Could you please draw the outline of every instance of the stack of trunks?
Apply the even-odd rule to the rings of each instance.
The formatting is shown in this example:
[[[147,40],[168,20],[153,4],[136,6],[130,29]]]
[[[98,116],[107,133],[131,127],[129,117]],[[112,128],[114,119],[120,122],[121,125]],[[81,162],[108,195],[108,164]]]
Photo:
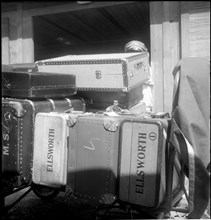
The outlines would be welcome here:
[[[167,144],[170,119],[146,114],[143,99],[142,84],[149,79],[149,53],[143,53],[130,53],[83,55],[72,55],[38,61],[30,68],[26,66],[5,70],[2,75],[3,83],[2,113],[3,121],[2,125],[3,135],[3,173],[6,181],[10,182],[11,188],[16,188],[31,182],[35,185],[57,190],[62,190],[68,185],[72,190],[75,196],[86,199],[97,205],[104,204],[112,204],[117,200],[124,203],[142,207],[155,209],[162,205],[165,199],[167,186],[166,182],[167,176],[166,163],[168,163],[168,150]],[[173,180],[172,191],[179,191],[179,179],[177,173],[172,171],[171,176]]]

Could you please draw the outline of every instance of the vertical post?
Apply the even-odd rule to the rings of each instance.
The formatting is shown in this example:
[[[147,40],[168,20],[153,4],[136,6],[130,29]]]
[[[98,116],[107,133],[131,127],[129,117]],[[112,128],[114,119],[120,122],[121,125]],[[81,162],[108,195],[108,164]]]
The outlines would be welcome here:
[[[23,33],[22,16],[23,13],[22,8],[22,3],[18,3],[17,6],[17,8],[16,23],[17,21],[16,25],[17,31],[16,48],[16,63],[22,63],[23,61],[23,52],[22,48],[23,46],[22,37]]]
[[[10,64],[21,63],[22,61],[22,3],[17,3],[17,7],[15,13],[10,16],[9,21],[9,35],[10,43],[9,48],[10,60]]]
[[[2,19],[1,23],[2,27],[1,25],[2,37],[2,64],[8,64],[10,63],[9,48],[9,18],[6,17]]]
[[[163,24],[162,26],[163,18],[163,12],[162,1],[153,1],[149,3],[150,5],[150,30],[151,52],[151,59],[152,77],[154,82],[153,93],[153,111],[164,111],[164,90],[163,69]]]
[[[34,61],[34,49],[33,32],[33,18],[30,16],[26,16],[28,17],[23,17],[22,21],[23,23],[23,28],[22,43],[23,49],[22,47],[23,53],[23,63],[33,63]]]
[[[182,58],[190,56],[189,55],[189,2],[187,1],[181,1],[181,19],[181,52]]]
[[[8,50],[9,62],[7,62],[11,64],[20,63],[33,63],[34,61],[34,52],[33,31],[33,24],[32,17],[30,16],[24,16],[22,5],[24,3],[17,3],[17,10],[10,16],[8,25],[9,33],[9,37]],[[6,43],[4,43],[5,50],[6,50]],[[3,53],[3,57],[7,57],[4,55]]]
[[[177,1],[164,1],[163,4],[163,66],[164,84],[163,82],[164,88],[164,111],[167,112],[172,112],[173,90],[174,81],[173,77],[172,72],[179,59],[179,2]]]

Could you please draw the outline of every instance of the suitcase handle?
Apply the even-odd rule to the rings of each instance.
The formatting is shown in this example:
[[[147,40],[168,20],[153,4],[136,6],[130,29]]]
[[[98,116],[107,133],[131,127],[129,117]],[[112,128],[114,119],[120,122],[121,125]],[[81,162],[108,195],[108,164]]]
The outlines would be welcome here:
[[[53,100],[51,99],[46,99],[51,103],[52,107],[52,111],[56,110],[55,109],[55,104]]]

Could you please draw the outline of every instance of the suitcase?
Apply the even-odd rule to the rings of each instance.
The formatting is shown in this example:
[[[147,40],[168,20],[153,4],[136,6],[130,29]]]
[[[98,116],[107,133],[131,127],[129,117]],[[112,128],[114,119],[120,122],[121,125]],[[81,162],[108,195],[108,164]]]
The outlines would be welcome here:
[[[169,120],[163,119],[148,119],[123,120],[121,131],[120,150],[121,148],[120,159],[120,168],[119,191],[119,199],[124,202],[149,209],[156,209],[164,203],[168,183],[167,181],[167,169],[168,165],[167,158],[167,154],[168,150],[167,145],[167,135],[169,127]],[[174,169],[173,176],[173,187],[172,193],[177,193],[180,189],[179,177]]]
[[[102,114],[85,113],[87,114],[79,115],[69,114],[72,122],[69,128],[69,145],[68,168],[67,184],[72,190],[77,197],[89,200],[91,202],[96,205],[101,204],[109,203],[115,199],[117,194],[118,163],[119,143],[119,126],[121,119],[117,117],[106,116]]]
[[[6,71],[2,73],[2,97],[23,98],[54,98],[71,96],[76,94],[75,79],[75,75],[71,74],[68,75],[66,74],[49,73],[39,72],[15,71]]]
[[[102,54],[82,55],[66,56],[44,60],[35,62],[37,66],[38,71],[63,73],[76,75],[76,85],[78,94],[82,97],[90,102],[90,108],[99,108],[104,109],[113,103],[114,100],[118,100],[122,108],[130,108],[143,98],[142,87],[143,82],[149,79],[149,53],[114,53],[112,54]]]
[[[34,142],[33,167],[32,180],[35,184],[49,187],[59,189],[66,185],[67,173],[67,164],[68,138],[69,134],[68,125],[68,113],[61,113],[51,112],[49,113],[38,113],[35,119]]]
[[[2,98],[2,162],[2,174],[4,181],[11,189],[19,187],[30,182],[31,178],[32,159],[33,147],[33,139],[34,123],[35,115],[40,112],[49,112],[54,111],[59,112],[63,112],[71,108],[82,111],[85,111],[85,105],[82,99],[77,98],[73,99],[67,99],[54,100],[50,99],[46,100],[34,101],[23,99],[18,99]]]

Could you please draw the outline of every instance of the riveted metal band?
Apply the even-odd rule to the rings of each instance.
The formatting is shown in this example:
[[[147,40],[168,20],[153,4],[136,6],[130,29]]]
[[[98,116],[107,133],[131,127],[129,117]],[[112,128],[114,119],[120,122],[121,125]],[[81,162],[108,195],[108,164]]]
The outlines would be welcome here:
[[[18,161],[19,167],[19,172],[22,176],[23,172],[23,120],[21,117],[20,122],[19,133],[18,137],[19,153]]]
[[[89,59],[91,60],[82,60],[66,61],[41,61],[37,62],[38,67],[39,66],[44,65],[73,65],[90,64],[108,64],[121,63],[121,59],[103,59],[95,60]]]
[[[128,87],[128,81],[127,70],[128,72],[127,67],[127,60],[125,59],[123,60],[122,61],[122,66],[123,80],[123,85],[124,87]]]

